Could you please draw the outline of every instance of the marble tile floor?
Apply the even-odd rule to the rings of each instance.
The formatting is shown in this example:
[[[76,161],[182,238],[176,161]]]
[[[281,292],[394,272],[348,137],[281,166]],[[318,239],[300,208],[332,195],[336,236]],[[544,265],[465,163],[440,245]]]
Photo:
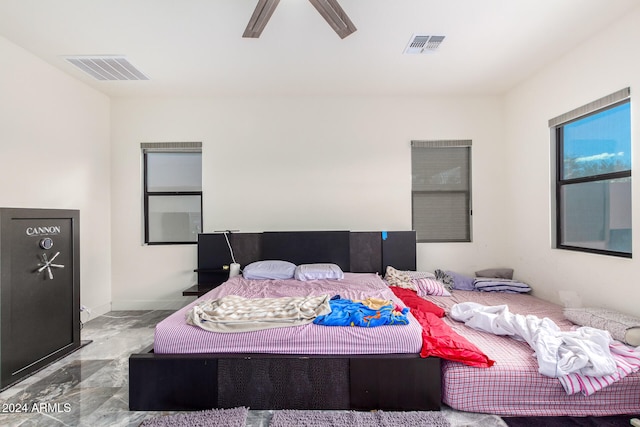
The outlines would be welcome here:
[[[138,426],[144,419],[158,416],[171,414],[171,412],[158,412],[128,411],[128,358],[130,354],[141,351],[152,343],[154,325],[172,312],[157,310],[153,311],[114,311],[86,322],[81,331],[81,340],[92,340],[89,344],[0,393],[0,425],[10,427],[56,427],[60,426],[121,427]],[[453,427],[473,426],[502,427],[507,426],[499,417],[481,414],[466,413],[444,408],[444,413]],[[250,410],[246,427],[267,427],[273,412]],[[16,411],[27,408],[28,413]]]

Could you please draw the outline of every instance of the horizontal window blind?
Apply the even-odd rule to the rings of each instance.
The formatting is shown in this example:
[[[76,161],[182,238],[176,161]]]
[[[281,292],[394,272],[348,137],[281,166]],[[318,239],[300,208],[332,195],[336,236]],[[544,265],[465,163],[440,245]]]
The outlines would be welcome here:
[[[202,146],[202,142],[150,142],[148,143],[141,143],[141,148],[145,153],[148,152],[176,151],[185,152],[190,151],[201,152]]]
[[[196,243],[198,234],[202,232],[202,142],[149,142],[140,144],[143,156],[144,228],[144,243],[149,244],[187,244]]]
[[[470,215],[471,211],[471,140],[428,140],[426,141],[412,141],[412,225],[417,234],[417,241],[422,242],[444,242],[471,241]]]
[[[417,242],[453,242],[470,240],[469,217],[469,201],[467,193],[433,193],[427,194],[413,193],[413,227],[417,234]]]
[[[549,127],[556,127],[560,125],[571,121],[599,110],[613,104],[626,99],[630,97],[630,88],[627,87],[580,107],[549,120]]]
[[[412,148],[433,148],[456,147],[471,147],[472,143],[472,140],[414,140],[410,142]]]

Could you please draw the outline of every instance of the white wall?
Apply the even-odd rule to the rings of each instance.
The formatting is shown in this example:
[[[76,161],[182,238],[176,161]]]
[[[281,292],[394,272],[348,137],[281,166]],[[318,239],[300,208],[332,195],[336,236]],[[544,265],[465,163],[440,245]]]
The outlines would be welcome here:
[[[0,207],[59,208],[80,210],[81,303],[93,310],[93,316],[109,311],[111,298],[110,215],[110,128],[110,103],[108,98],[47,64],[0,36]]]
[[[480,268],[507,266],[515,269],[516,277],[530,283],[538,296],[559,302],[558,290],[575,291],[586,305],[600,305],[639,315],[640,288],[634,284],[639,261],[551,249],[551,152],[548,119],[630,85],[636,105],[634,85],[640,78],[640,60],[627,49],[640,41],[640,30],[633,24],[640,21],[638,10],[542,70],[502,97],[448,98],[424,97],[283,97],[117,99],[112,101],[112,140],[113,308],[176,308],[190,299],[181,297],[180,291],[195,282],[196,246],[142,246],[140,142],[203,141],[204,230],[235,229],[246,231],[312,229],[390,230],[411,228],[410,139],[473,139],[473,243],[418,244],[418,268],[427,269],[443,268],[469,274]],[[640,215],[638,186],[634,186],[634,219]],[[632,108],[633,123],[640,123],[638,109]],[[640,238],[639,228],[634,237],[636,252]],[[633,127],[633,141],[638,140],[640,131]],[[634,156],[634,169],[640,167],[638,156]]]
[[[548,119],[629,85],[632,89],[632,123],[640,123],[637,89],[640,78],[640,60],[627,49],[640,41],[640,9],[545,68],[502,97],[270,97],[110,99],[53,68],[0,37],[0,206],[70,208],[81,210],[82,302],[99,314],[108,310],[112,300],[114,309],[177,308],[191,299],[182,297],[180,291],[195,282],[196,246],[142,246],[140,142],[203,141],[204,231],[229,228],[245,231],[321,229],[379,230],[408,229],[411,225],[410,139],[471,139],[473,143],[473,243],[418,244],[419,269],[450,269],[469,274],[482,267],[513,266],[517,277],[530,283],[538,296],[559,302],[558,290],[577,292],[586,305],[601,305],[639,316],[640,289],[633,280],[640,271],[638,260],[556,250],[551,248],[551,173]],[[634,224],[640,215],[640,190],[633,186]],[[640,229],[634,231],[635,252],[639,251]],[[640,141],[640,130],[633,126],[633,141]],[[640,160],[633,154],[634,169],[640,168]]]
[[[113,99],[112,104],[112,138],[113,308],[157,308],[178,307],[190,299],[181,297],[181,290],[195,282],[196,246],[142,246],[140,142],[200,141],[203,145],[204,230],[237,229],[242,231],[334,229],[363,230],[406,230],[411,228],[411,181],[410,140],[415,139],[472,139],[473,145],[474,243],[419,245],[419,268],[457,268],[462,271],[498,265],[502,259],[503,234],[496,232],[504,221],[502,206],[504,190],[501,99],[495,97],[475,98],[428,98],[319,97],[168,99]]]
[[[633,12],[544,69],[508,93],[505,99],[505,138],[509,163],[504,166],[509,179],[507,196],[509,210],[505,230],[509,237],[507,251],[509,261],[520,277],[530,282],[539,296],[559,302],[559,290],[577,293],[585,306],[593,305],[613,308],[634,315],[640,315],[640,287],[637,280],[640,270],[639,252],[640,248],[640,186],[633,182],[634,259],[627,259],[552,249],[551,175],[549,119],[623,88],[631,86],[632,144],[636,147],[640,138],[640,108],[640,57],[632,53],[632,47],[640,43],[640,7]],[[640,157],[633,151],[633,170],[640,170]]]
[[[245,231],[311,229],[391,230],[411,228],[410,139],[473,139],[473,243],[418,244],[419,269],[450,269],[469,274],[482,267],[513,266],[517,277],[531,283],[537,295],[559,302],[559,289],[579,293],[585,305],[600,305],[639,315],[640,288],[635,280],[640,270],[638,258],[626,259],[551,249],[551,173],[548,119],[622,88],[632,87],[632,124],[640,123],[639,108],[640,58],[628,48],[640,43],[640,8],[522,83],[503,97],[325,97],[109,99],[0,37],[0,206],[80,209],[81,215],[81,301],[98,315],[109,310],[112,299],[114,309],[175,308],[189,300],[179,294],[195,280],[196,246],[142,246],[140,142],[169,141],[203,141],[204,231],[230,228]],[[634,224],[640,223],[640,186],[633,185]],[[640,227],[634,227],[634,250],[640,250]],[[633,141],[640,141],[640,127],[633,126]],[[633,169],[640,170],[640,159],[633,153]]]

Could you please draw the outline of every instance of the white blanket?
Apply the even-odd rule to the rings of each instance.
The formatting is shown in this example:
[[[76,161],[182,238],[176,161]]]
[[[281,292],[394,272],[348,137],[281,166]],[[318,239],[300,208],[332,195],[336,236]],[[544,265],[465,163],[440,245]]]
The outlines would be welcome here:
[[[538,361],[540,373],[550,377],[559,377],[573,373],[577,373],[589,376],[601,376],[613,374],[617,371],[617,366],[610,352],[609,345],[613,340],[607,331],[586,327],[581,327],[574,331],[561,331],[555,323],[547,318],[541,319],[532,315],[525,316],[511,313],[506,305],[496,306],[486,306],[471,302],[453,305],[451,312],[451,317],[473,328],[500,335],[507,335],[517,339],[526,341],[532,348]]]
[[[506,305],[494,306],[486,306],[471,302],[454,305],[451,310],[451,317],[473,328],[499,335],[507,335],[519,340],[524,340],[532,347],[539,364],[539,372],[550,377],[557,377],[567,394],[581,393],[588,396],[627,376],[640,370],[640,347],[634,349],[612,339],[609,332],[588,327],[581,327],[574,331],[561,331],[554,322],[546,318],[541,319],[531,315],[524,316],[510,313]]]
[[[218,299],[206,300],[192,307],[185,315],[187,323],[214,332],[242,332],[307,324],[312,322],[317,316],[327,314],[331,312],[328,295],[301,297],[263,298],[246,298],[234,295],[230,295]]]

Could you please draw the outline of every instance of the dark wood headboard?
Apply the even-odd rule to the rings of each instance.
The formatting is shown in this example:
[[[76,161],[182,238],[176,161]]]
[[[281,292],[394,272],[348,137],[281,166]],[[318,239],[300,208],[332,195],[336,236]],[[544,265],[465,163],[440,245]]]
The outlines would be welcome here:
[[[376,272],[383,275],[389,265],[401,270],[416,270],[416,231],[393,231],[363,232],[339,231],[284,231],[279,232],[245,233],[234,232],[227,234],[237,262],[244,266],[257,260],[286,260],[295,264],[316,263],[335,263],[345,271],[356,272]],[[209,282],[207,270],[219,269],[233,262],[223,233],[203,233],[198,236],[198,283],[205,283]]]

